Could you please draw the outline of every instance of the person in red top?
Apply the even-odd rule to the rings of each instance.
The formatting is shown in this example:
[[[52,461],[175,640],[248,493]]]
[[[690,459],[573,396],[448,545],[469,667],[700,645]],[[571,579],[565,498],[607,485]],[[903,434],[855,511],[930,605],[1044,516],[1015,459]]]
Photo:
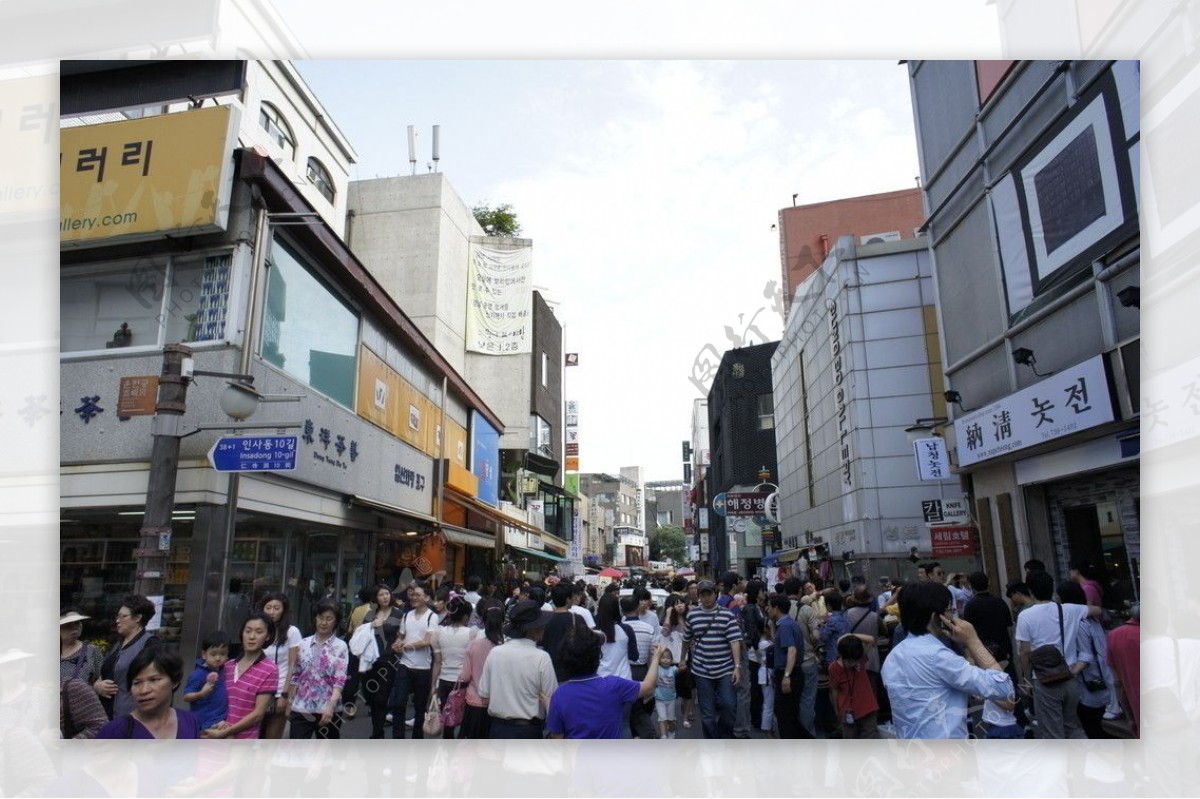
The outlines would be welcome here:
[[[1131,618],[1123,625],[1108,633],[1108,661],[1112,668],[1121,702],[1133,723],[1135,733],[1140,733],[1140,604],[1134,604],[1131,609]]]
[[[828,667],[829,686],[837,714],[843,739],[878,739],[877,716],[879,708],[866,668],[865,649],[868,644],[858,634],[845,634],[837,642],[838,657]]]

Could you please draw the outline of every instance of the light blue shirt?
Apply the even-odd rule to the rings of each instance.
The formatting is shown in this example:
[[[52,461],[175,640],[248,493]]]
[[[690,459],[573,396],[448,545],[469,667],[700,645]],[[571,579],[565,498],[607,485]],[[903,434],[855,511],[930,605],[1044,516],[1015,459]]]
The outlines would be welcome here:
[[[896,735],[903,739],[965,739],[967,735],[967,710],[969,698],[973,695],[989,699],[1012,699],[1014,692],[1010,677],[1004,671],[983,669],[972,665],[964,658],[956,654],[931,633],[917,636],[910,635],[891,651],[884,662],[881,676],[889,695]]]

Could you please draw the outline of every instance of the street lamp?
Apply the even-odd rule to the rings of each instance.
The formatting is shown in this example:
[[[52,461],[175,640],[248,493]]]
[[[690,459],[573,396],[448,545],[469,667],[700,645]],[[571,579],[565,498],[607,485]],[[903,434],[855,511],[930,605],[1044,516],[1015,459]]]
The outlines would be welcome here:
[[[174,343],[165,345],[154,420],[146,502],[136,558],[134,593],[144,596],[163,596],[166,565],[171,543],[173,516],[181,439],[203,430],[286,428],[302,426],[300,421],[253,423],[243,421],[252,415],[261,401],[299,401],[304,395],[262,395],[252,387],[253,376],[193,369],[192,350],[185,345]],[[237,422],[212,425],[199,425],[184,433],[181,423],[186,407],[188,384],[196,375],[233,378],[218,400],[222,410]]]

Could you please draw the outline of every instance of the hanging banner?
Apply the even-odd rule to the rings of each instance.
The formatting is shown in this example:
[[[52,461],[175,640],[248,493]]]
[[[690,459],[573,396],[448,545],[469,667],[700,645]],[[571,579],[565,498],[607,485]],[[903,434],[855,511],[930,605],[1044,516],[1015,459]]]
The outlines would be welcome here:
[[[923,481],[939,481],[951,477],[948,458],[944,440],[939,437],[930,437],[914,441],[913,446],[919,479]]]
[[[467,303],[466,347],[468,351],[494,355],[527,354],[532,351],[532,246],[502,249],[473,244],[469,261]]]

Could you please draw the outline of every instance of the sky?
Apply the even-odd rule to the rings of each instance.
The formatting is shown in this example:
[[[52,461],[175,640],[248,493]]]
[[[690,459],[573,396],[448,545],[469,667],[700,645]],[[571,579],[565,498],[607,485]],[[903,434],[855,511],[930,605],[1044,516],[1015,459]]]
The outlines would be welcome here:
[[[467,205],[511,203],[534,250],[533,282],[552,304],[564,328],[565,352],[579,352],[580,366],[565,369],[565,396],[580,403],[580,470],[614,472],[625,466],[644,466],[646,480],[682,480],[681,441],[690,439],[693,403],[707,391],[704,365],[734,346],[777,340],[782,331],[778,210],[795,202],[801,204],[913,187],[919,173],[906,68],[894,60],[862,61],[741,60],[733,61],[464,61],[440,60],[339,61],[313,60],[295,64],[358,154],[351,180],[410,174],[406,126],[416,125],[418,171],[429,170],[432,125],[440,125],[440,170]]]

